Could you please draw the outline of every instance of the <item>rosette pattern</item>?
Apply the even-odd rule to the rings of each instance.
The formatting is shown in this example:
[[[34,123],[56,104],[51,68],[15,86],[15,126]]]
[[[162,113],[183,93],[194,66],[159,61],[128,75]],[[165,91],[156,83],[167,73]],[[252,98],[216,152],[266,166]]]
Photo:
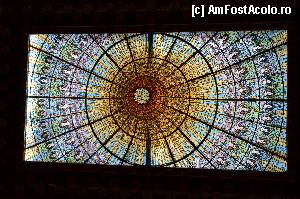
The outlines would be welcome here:
[[[29,36],[27,99],[25,138],[25,161],[32,161],[82,163],[93,164],[161,166],[166,167],[183,167],[234,170],[252,170],[282,172],[287,170],[287,31],[281,30],[266,31],[185,32],[166,32],[95,34],[33,34]]]

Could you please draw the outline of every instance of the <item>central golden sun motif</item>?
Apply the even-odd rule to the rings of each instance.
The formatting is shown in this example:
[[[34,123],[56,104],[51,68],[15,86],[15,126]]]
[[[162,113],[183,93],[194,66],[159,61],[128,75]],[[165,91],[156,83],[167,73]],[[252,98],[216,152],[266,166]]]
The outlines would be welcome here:
[[[149,102],[150,98],[150,94],[148,90],[144,88],[139,88],[135,91],[134,96],[134,100],[140,104],[145,104]]]

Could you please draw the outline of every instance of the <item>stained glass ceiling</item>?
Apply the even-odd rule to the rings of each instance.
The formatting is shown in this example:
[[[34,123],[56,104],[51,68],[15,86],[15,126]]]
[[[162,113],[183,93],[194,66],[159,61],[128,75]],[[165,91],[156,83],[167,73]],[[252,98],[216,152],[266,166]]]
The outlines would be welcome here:
[[[280,172],[287,172],[287,30],[272,30],[266,31],[185,32],[112,34],[29,34],[26,124],[25,129],[25,161],[59,162],[72,163],[118,165],[142,165],[156,167],[175,167],[232,170],[250,170]]]

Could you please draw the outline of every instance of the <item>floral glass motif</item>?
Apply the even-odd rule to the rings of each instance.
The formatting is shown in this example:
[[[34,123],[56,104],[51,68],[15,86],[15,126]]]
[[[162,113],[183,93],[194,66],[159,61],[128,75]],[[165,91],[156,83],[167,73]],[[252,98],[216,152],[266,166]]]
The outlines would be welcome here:
[[[24,161],[55,162],[118,165],[142,165],[156,167],[175,167],[232,170],[250,170],[280,172],[287,172],[287,30],[267,30],[263,31],[184,32],[161,32],[114,34],[30,34],[28,46],[28,64],[26,120],[24,138],[25,148]]]

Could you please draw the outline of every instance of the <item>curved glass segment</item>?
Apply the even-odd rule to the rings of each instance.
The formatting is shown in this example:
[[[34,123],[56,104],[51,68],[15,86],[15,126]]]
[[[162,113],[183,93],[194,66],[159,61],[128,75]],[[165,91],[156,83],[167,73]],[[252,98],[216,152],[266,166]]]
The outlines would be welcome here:
[[[268,30],[264,31],[183,32],[168,32],[113,34],[33,34],[29,35],[26,123],[25,130],[25,161],[57,162],[114,165],[142,165],[156,167],[175,167],[232,170],[249,170],[279,172],[287,172],[287,30]]]

